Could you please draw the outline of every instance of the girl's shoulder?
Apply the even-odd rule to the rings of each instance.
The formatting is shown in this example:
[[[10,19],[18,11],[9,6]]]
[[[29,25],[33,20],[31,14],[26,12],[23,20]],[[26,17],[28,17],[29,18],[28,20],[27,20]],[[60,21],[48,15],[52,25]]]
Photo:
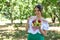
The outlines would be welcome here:
[[[37,16],[29,16],[27,20],[33,19]]]
[[[43,17],[41,18],[43,22],[49,22],[44,18]]]
[[[37,17],[35,16],[30,16],[29,19],[33,19]]]

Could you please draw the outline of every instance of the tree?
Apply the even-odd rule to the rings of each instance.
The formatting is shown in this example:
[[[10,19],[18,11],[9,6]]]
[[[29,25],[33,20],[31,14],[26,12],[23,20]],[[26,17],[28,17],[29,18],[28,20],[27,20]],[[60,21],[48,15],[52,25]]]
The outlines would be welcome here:
[[[60,20],[58,16],[59,16],[60,7],[59,4],[60,6],[60,1],[58,0],[31,0],[33,1],[29,0],[8,0],[10,1],[4,0],[0,0],[0,5],[1,3],[0,8],[1,13],[0,11],[1,14],[2,12],[2,15],[6,18],[11,20],[11,23],[13,23],[13,20],[19,19],[22,20],[26,19],[30,16],[35,15],[33,11],[35,5],[38,4],[42,4],[43,6],[43,15],[46,19],[47,17],[51,18],[53,23],[54,23],[56,18],[58,18],[58,20]],[[57,4],[58,4],[58,5],[57,6]],[[57,8],[54,8],[55,7]],[[57,11],[56,12],[56,10],[57,10]],[[57,12],[58,12],[58,13],[57,14]]]

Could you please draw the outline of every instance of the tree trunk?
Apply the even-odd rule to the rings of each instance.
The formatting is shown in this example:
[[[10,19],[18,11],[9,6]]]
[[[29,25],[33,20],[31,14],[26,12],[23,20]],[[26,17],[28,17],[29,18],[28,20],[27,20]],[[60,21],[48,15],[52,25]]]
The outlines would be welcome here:
[[[52,23],[55,23],[56,16],[55,18],[55,15],[52,19]]]
[[[12,13],[9,13],[10,15],[11,24],[13,24],[13,20]]]

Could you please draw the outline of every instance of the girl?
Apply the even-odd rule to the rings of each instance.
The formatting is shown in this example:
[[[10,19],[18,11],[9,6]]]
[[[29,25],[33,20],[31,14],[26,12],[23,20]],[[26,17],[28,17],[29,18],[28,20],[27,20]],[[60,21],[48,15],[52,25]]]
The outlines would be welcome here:
[[[27,40],[44,40],[44,36],[48,35],[47,34],[47,31],[49,26],[47,21],[42,17],[42,11],[43,9],[41,5],[36,5],[34,9],[35,15],[36,16],[32,16],[28,18],[27,24],[28,24],[26,28],[27,33],[28,31],[28,36]],[[40,23],[39,26],[35,26],[39,23]],[[37,21],[36,22],[36,20],[37,20]]]

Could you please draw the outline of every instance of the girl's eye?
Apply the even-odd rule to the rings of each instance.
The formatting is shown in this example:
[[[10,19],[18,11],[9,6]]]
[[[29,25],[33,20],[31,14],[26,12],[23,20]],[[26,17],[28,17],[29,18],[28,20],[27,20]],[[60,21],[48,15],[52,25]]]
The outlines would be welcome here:
[[[34,10],[34,12],[38,11],[40,10]]]

